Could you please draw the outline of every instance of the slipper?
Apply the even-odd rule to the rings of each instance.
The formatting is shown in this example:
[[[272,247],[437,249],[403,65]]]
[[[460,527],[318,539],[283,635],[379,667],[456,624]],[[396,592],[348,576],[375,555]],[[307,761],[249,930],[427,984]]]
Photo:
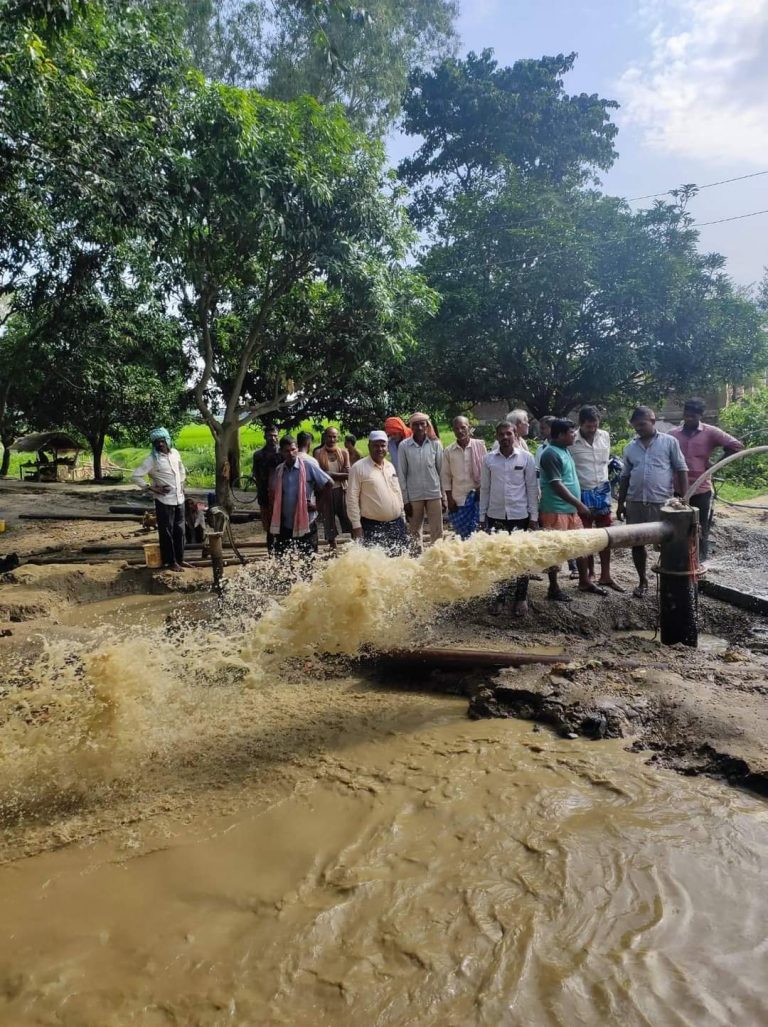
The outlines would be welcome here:
[[[644,598],[648,591],[648,585],[639,585],[632,591],[632,596],[636,598]]]
[[[620,593],[624,593],[626,590],[616,582],[612,580],[608,581],[598,581],[598,583],[601,587],[608,588]]]
[[[572,597],[563,591],[556,592],[547,592],[547,599],[550,601],[554,601],[558,602],[569,603],[572,601]]]
[[[583,593],[593,594],[603,596],[607,596],[607,590],[591,582],[586,588],[579,587],[579,591]]]

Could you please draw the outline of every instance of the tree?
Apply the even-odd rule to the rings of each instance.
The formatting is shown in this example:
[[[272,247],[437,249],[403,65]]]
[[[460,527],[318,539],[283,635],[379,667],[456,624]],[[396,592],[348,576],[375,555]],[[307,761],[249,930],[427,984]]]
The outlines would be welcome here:
[[[694,187],[683,187],[672,203],[658,202],[649,210],[633,213],[623,201],[602,195],[590,185],[598,169],[611,166],[615,128],[607,120],[614,103],[584,94],[573,98],[565,93],[561,76],[573,66],[573,56],[519,62],[500,70],[487,52],[413,78],[406,104],[406,128],[424,137],[417,155],[401,164],[400,172],[415,190],[415,215],[430,227],[431,241],[420,264],[428,282],[443,295],[439,315],[425,326],[421,360],[429,400],[437,404],[447,395],[470,402],[502,399],[527,406],[536,415],[567,412],[583,402],[619,402],[677,387],[695,388],[748,375],[768,361],[765,336],[755,304],[735,293],[718,254],[699,254],[697,234],[684,207]]]
[[[324,110],[310,98],[286,105],[243,90],[200,82],[189,98],[184,141],[171,187],[184,200],[173,238],[163,250],[168,277],[178,287],[178,305],[201,365],[193,388],[197,407],[214,435],[218,500],[227,505],[231,502],[227,475],[238,446],[238,428],[245,416],[262,415],[304,400],[320,382],[341,384],[354,360],[368,360],[410,344],[416,319],[431,308],[433,296],[417,275],[401,266],[413,234],[396,192],[383,172],[383,150],[352,131],[339,109]]]
[[[230,0],[221,4],[187,0],[187,38],[197,64],[210,78],[233,85],[258,88],[267,95],[287,102],[309,94],[324,104],[340,102],[354,126],[382,135],[397,117],[410,70],[421,64],[429,65],[452,51],[455,40],[453,24],[458,12],[458,0],[379,0],[369,7],[346,0],[291,0],[277,5],[264,0]]]
[[[565,413],[584,402],[623,402],[673,389],[703,389],[717,383],[743,379],[768,363],[768,346],[755,305],[736,294],[722,270],[722,257],[698,254],[689,218],[671,205],[659,205],[650,212],[632,214],[621,201],[591,193],[544,190],[539,184],[510,185],[502,194],[483,201],[464,197],[445,221],[450,241],[433,247],[421,266],[429,283],[443,294],[439,315],[425,326],[424,364],[435,389],[470,402],[505,398],[510,404],[524,403],[536,415]]]
[[[177,102],[187,71],[173,10],[159,0],[95,0],[89,3],[66,0],[16,0],[0,10],[0,298],[5,299],[4,320],[23,310],[34,309],[35,316],[25,321],[37,334],[56,329],[57,321],[82,288],[87,291],[117,244],[144,231],[161,234],[172,214],[163,189],[168,155],[172,146]]]
[[[22,315],[10,322],[3,344],[8,361],[3,372],[14,405],[37,430],[69,428],[87,440],[93,456],[94,479],[102,479],[102,458],[106,436],[134,439],[145,436],[150,428],[163,421],[178,423],[187,397],[185,382],[188,366],[178,322],[169,316],[142,283],[125,284],[127,276],[112,269],[112,275],[78,294],[58,317],[54,331],[49,322],[41,332]]]
[[[414,155],[400,162],[400,178],[416,190],[413,211],[419,223],[427,226],[456,195],[475,193],[486,194],[503,183],[511,168],[517,178],[535,179],[545,185],[580,184],[593,180],[597,169],[608,170],[616,158],[613,142],[618,129],[610,121],[610,111],[619,105],[594,94],[567,95],[562,79],[574,66],[576,54],[517,61],[512,67],[499,67],[488,49],[478,55],[471,52],[465,60],[448,59],[432,70],[412,73],[404,103],[404,131],[423,140]]]

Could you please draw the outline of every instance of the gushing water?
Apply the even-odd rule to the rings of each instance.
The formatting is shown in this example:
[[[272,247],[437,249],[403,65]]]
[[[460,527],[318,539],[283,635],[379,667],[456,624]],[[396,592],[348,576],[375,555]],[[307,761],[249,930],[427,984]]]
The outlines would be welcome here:
[[[286,660],[329,654],[355,655],[364,646],[381,649],[404,644],[433,619],[434,611],[442,605],[483,595],[501,581],[529,570],[556,564],[570,556],[594,553],[605,545],[604,531],[542,532],[475,536],[471,541],[442,541],[416,559],[405,556],[390,559],[380,550],[351,546],[337,559],[325,562],[310,579],[289,585],[280,566],[242,571],[223,606],[206,621],[167,624],[155,621],[117,634],[102,628],[77,641],[46,641],[42,655],[12,667],[0,698],[3,744],[0,750],[0,815],[14,822],[41,809],[93,800],[128,782],[147,779],[148,768],[171,765],[174,773],[181,758],[193,762],[200,750],[230,739],[238,726],[245,731],[258,713],[250,693],[281,677]],[[287,587],[287,595],[274,599],[268,593]]]

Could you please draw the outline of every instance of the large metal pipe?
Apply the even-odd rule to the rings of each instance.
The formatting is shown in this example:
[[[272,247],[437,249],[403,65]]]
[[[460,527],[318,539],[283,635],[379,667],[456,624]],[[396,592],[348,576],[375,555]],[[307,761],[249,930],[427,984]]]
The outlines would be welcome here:
[[[662,521],[628,525],[616,525],[603,529],[608,537],[608,548],[612,549],[647,545],[652,544],[659,544],[667,538],[672,533],[672,526]]]
[[[659,613],[660,633],[662,644],[670,645],[679,643],[695,648],[698,643],[697,612],[698,536],[699,510],[686,505],[671,503],[662,508],[661,515],[668,530],[666,537],[662,540],[658,572],[660,577],[659,590]]]
[[[660,560],[656,570],[660,577],[659,596],[659,615],[661,642],[667,645],[680,643],[693,647],[697,646],[698,635],[696,618],[697,600],[697,569],[698,510],[677,501],[672,501],[661,508],[661,520],[644,524],[611,526],[605,530],[610,548],[632,547],[653,544],[660,546]]]

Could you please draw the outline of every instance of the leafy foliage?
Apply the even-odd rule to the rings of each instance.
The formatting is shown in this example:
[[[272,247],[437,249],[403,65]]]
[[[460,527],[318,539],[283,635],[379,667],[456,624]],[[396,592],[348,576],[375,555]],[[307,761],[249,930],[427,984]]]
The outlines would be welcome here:
[[[657,202],[650,210],[633,213],[626,204],[588,188],[589,178],[612,162],[615,128],[607,121],[612,102],[583,94],[572,98],[564,92],[562,75],[572,67],[573,56],[518,62],[511,68],[499,68],[487,52],[413,77],[406,107],[406,128],[424,139],[415,156],[400,165],[401,175],[416,189],[414,207],[417,218],[431,229],[431,239],[420,268],[443,297],[438,317],[425,325],[420,367],[426,398],[437,405],[448,395],[465,402],[505,399],[511,405],[527,405],[536,416],[566,412],[585,401],[610,403],[657,396],[672,388],[699,388],[748,376],[768,362],[768,348],[756,305],[734,292],[718,254],[702,255],[697,250],[698,237],[684,208],[686,193],[673,203]]]
[[[215,437],[221,502],[227,499],[224,464],[238,461],[236,426],[253,401],[252,414],[283,408],[291,393],[304,414],[326,412],[344,388],[351,362],[395,353],[412,342],[415,321],[430,310],[434,299],[418,275],[401,267],[413,234],[395,190],[384,175],[382,150],[355,133],[338,109],[324,110],[310,98],[285,105],[236,88],[199,83],[186,112],[185,141],[173,179],[174,192],[186,198],[172,239],[163,252],[169,279],[179,291],[179,308],[199,354],[202,368],[195,385],[196,404]]]
[[[10,387],[13,409],[23,410],[26,420],[40,430],[69,428],[87,440],[93,454],[95,478],[101,478],[101,458],[107,433],[114,439],[135,439],[159,422],[177,423],[182,416],[187,362],[178,325],[140,284],[126,285],[121,268],[113,269],[110,277],[103,276],[97,286],[78,292],[58,318],[54,330],[49,324],[44,332],[36,330],[33,313],[10,320],[3,344],[7,361],[3,374]]]
[[[381,135],[398,114],[410,70],[420,64],[428,64],[450,52],[454,42],[453,22],[458,12],[457,0],[379,0],[369,6],[345,0],[291,0],[277,5],[264,0],[227,0],[219,5],[212,0],[187,0],[187,37],[197,63],[211,79],[231,84],[258,88],[267,95],[287,102],[309,94],[324,104],[339,102],[354,125]]]
[[[609,169],[616,156],[613,144],[617,129],[610,121],[610,111],[619,105],[592,94],[567,95],[562,77],[573,68],[576,54],[517,61],[513,66],[500,68],[488,49],[478,55],[471,52],[465,60],[449,59],[430,71],[413,72],[404,104],[404,130],[423,140],[414,156],[401,161],[399,172],[406,184],[417,187],[414,211],[420,223],[427,224],[459,194],[486,194],[496,186],[503,184],[511,168],[517,178],[531,178],[546,185],[580,183],[592,177],[596,169]]]

